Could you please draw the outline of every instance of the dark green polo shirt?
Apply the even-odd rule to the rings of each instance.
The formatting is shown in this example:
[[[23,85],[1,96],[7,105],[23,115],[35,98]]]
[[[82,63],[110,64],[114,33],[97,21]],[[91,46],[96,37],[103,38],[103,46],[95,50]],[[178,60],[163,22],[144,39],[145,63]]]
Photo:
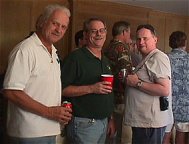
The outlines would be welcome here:
[[[103,55],[101,60],[96,57],[93,55],[91,53],[87,48],[81,48],[74,51],[63,61],[62,72],[62,84],[63,88],[64,88],[70,85],[78,86],[95,84],[96,83],[100,81],[100,78],[101,74],[111,74],[111,71],[108,59],[105,57]],[[77,97],[72,97],[68,99],[72,104],[73,106],[73,115],[79,117],[89,118],[102,119],[108,117],[112,114],[114,106],[113,97],[113,93],[107,94],[106,95],[102,94],[96,94],[92,93],[94,94],[89,94]]]

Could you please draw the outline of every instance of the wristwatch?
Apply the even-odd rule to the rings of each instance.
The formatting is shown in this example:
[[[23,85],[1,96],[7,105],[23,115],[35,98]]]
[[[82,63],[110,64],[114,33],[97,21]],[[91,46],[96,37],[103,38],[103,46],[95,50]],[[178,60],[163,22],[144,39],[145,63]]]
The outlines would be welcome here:
[[[137,88],[140,88],[143,84],[144,83],[140,80],[139,80],[136,85]]]

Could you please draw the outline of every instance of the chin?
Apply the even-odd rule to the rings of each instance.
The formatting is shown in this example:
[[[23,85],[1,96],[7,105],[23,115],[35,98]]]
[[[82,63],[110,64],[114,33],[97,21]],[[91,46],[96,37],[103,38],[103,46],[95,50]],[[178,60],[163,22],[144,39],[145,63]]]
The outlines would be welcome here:
[[[54,43],[58,42],[60,39],[52,39],[51,42]]]

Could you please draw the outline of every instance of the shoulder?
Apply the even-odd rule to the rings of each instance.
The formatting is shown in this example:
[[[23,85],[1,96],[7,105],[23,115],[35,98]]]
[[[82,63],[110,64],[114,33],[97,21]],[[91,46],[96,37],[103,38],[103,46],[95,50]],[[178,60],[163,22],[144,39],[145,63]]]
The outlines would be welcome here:
[[[22,54],[20,55],[26,56],[28,53],[28,55],[31,54],[32,49],[35,50],[34,47],[33,47],[31,42],[27,40],[24,40],[22,41],[15,46],[12,50],[10,54],[10,56],[17,55]]]
[[[169,59],[168,55],[161,51],[162,50],[157,50],[151,58],[151,60],[158,61],[169,61]]]
[[[150,69],[153,71],[161,71],[163,74],[163,71],[168,70],[166,71],[170,71],[170,62],[168,56],[163,52],[159,50],[157,50],[150,58],[150,59],[146,61],[146,64],[149,70]]]
[[[79,48],[75,50],[68,54],[63,60],[63,64],[73,62],[71,63],[81,61],[81,58],[82,60],[85,56],[84,52],[85,53],[84,51],[86,51],[82,49],[84,48]]]
[[[42,45],[43,45],[41,41],[35,33],[34,34],[24,39],[19,43],[15,46],[20,48],[18,49],[24,51],[31,50],[37,50],[36,47],[42,47]]]
[[[106,49],[106,51],[110,49],[115,50],[119,50],[121,47],[123,49],[127,46],[125,44],[120,41],[119,41],[113,40],[115,41],[111,41],[109,45]]]

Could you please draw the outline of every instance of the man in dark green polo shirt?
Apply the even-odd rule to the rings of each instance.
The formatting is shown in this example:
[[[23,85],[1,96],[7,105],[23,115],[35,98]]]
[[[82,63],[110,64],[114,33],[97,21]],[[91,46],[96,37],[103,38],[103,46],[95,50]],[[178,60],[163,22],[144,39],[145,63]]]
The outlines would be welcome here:
[[[97,143],[105,143],[106,135],[113,136],[115,132],[114,120],[111,115],[112,115],[114,107],[112,88],[109,84],[109,82],[101,81],[101,74],[111,74],[111,71],[108,60],[102,53],[102,47],[106,39],[106,34],[107,34],[105,21],[97,18],[91,18],[84,22],[84,36],[86,39],[87,43],[86,47],[81,48],[74,51],[66,58],[63,64],[62,69],[62,74],[63,96],[67,97],[73,106],[73,113],[74,117],[67,127],[68,140],[72,143],[92,144]]]

